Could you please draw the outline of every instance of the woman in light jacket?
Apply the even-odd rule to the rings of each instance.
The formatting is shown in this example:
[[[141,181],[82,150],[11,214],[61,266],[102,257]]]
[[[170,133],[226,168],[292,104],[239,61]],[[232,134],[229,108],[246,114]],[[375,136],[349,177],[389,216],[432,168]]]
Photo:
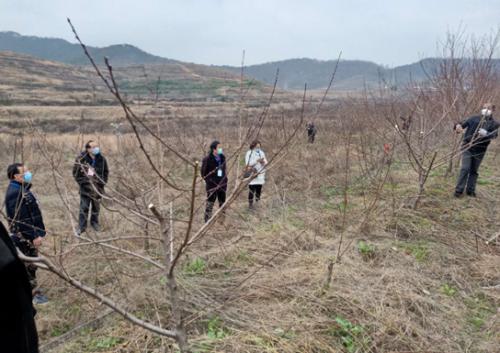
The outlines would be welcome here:
[[[262,189],[265,182],[265,167],[268,163],[264,152],[262,151],[260,141],[256,140],[250,144],[250,150],[247,151],[245,158],[245,163],[247,170],[252,172],[251,177],[253,178],[249,184],[249,193],[248,197],[249,203],[249,208],[254,209],[255,204],[257,204],[260,200]]]

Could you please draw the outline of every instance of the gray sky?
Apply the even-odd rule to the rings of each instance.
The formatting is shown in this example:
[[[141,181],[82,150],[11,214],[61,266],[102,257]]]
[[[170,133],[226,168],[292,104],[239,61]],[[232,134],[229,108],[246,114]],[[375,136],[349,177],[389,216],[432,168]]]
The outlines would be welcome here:
[[[97,46],[125,43],[133,44],[150,53],[174,59],[205,64],[219,64],[240,65],[242,49],[246,49],[246,65],[299,57],[307,57],[321,59],[333,59],[342,50],[344,59],[364,59],[391,66],[414,62],[423,57],[437,55],[436,43],[445,36],[447,30],[455,30],[461,26],[469,33],[479,36],[490,33],[500,27],[500,0],[303,0],[41,0],[0,0],[0,30],[12,30],[22,34],[62,38],[75,42],[65,19],[70,17],[86,44]]]

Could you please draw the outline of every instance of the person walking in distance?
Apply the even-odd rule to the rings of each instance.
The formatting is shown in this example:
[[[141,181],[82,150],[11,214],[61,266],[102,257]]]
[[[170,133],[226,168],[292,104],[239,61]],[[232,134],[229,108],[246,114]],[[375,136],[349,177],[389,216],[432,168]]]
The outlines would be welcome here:
[[[265,166],[268,164],[264,151],[262,150],[260,141],[256,140],[250,144],[250,149],[246,153],[245,158],[246,172],[245,176],[252,177],[252,179],[249,184],[249,193],[248,195],[249,207],[252,211],[255,206],[259,203],[263,186],[265,183]]]
[[[314,143],[317,130],[315,125],[313,122],[309,122],[306,127],[308,138],[308,142],[310,143]]]
[[[454,130],[458,133],[462,133],[465,131],[463,139],[461,169],[457,182],[454,195],[456,197],[461,197],[465,189],[468,196],[476,197],[476,184],[478,176],[478,171],[487,149],[492,139],[498,138],[498,129],[500,125],[493,117],[496,106],[490,103],[485,103],[481,112],[481,114],[470,117],[463,122],[456,125]]]
[[[76,235],[79,235],[86,231],[89,211],[91,207],[91,215],[90,222],[92,227],[96,232],[100,231],[99,216],[101,195],[104,194],[104,188],[108,181],[109,172],[107,162],[105,158],[101,153],[99,146],[95,141],[91,140],[86,143],[84,151],[76,158],[73,169],[73,176],[79,186],[80,194],[79,223],[79,227]]]
[[[23,254],[30,257],[37,257],[39,248],[42,244],[46,233],[41,211],[39,207],[37,198],[31,190],[32,186],[32,173],[21,163],[15,163],[7,167],[7,176],[10,181],[6,192],[5,203],[6,210],[12,241]],[[34,304],[44,304],[48,301],[38,286],[36,275],[37,266],[27,262],[26,268],[32,291]]]
[[[202,160],[201,175],[205,182],[207,195],[206,206],[204,218],[206,223],[212,216],[215,201],[218,200],[220,208],[225,203],[228,180],[226,172],[226,159],[224,155],[221,143],[217,140],[210,143],[210,150],[207,156]]]

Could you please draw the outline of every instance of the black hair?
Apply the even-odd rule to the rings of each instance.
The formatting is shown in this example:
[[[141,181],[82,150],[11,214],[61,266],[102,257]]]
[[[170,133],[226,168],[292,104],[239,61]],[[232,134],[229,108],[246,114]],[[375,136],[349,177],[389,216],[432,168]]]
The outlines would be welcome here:
[[[210,149],[209,153],[212,153],[214,149],[218,148],[216,147],[221,143],[217,140],[214,140],[210,145]]]
[[[14,163],[10,165],[9,165],[7,169],[7,173],[8,179],[13,180],[15,175],[18,174],[19,174],[19,168],[25,166],[21,163]]]
[[[250,145],[249,148],[251,149],[253,149],[258,145],[262,143],[258,140],[254,140]]]
[[[85,149],[87,149],[91,148],[90,144],[95,141],[93,140],[89,140],[85,145]]]

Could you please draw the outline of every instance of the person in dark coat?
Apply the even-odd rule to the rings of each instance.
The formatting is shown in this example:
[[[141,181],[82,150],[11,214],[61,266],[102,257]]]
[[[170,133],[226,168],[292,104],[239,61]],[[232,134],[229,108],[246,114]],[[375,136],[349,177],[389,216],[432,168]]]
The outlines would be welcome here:
[[[31,192],[32,184],[32,173],[22,163],[14,163],[7,168],[7,175],[10,181],[6,194],[5,201],[6,212],[12,239],[18,249],[26,256],[34,257],[38,257],[38,249],[41,245],[46,234],[45,228],[41,211],[39,207],[37,197]],[[26,267],[33,292],[35,303],[40,304],[46,303],[47,299],[38,287],[36,276],[36,266],[27,263]]]
[[[222,147],[220,141],[213,141],[210,146],[210,150],[207,156],[202,160],[201,175],[205,182],[207,195],[207,200],[204,219],[206,223],[211,218],[215,201],[218,200],[220,208],[223,205],[226,199],[226,193],[228,181],[226,170],[226,159],[223,153]]]
[[[455,126],[455,132],[460,133],[465,131],[463,139],[461,168],[454,194],[455,197],[461,197],[465,189],[468,196],[476,197],[475,191],[479,168],[491,140],[497,138],[498,134],[498,129],[500,125],[492,116],[496,106],[490,103],[485,103],[480,115],[473,116]]]
[[[0,352],[11,353],[38,353],[38,337],[34,317],[36,312],[32,303],[32,292],[26,269],[22,261],[18,258],[16,249],[5,227],[0,222],[0,282],[1,286],[0,295]]]
[[[308,142],[310,143],[314,143],[317,130],[315,125],[313,122],[309,122],[306,127],[307,132],[308,136]]]
[[[101,194],[104,194],[104,188],[108,181],[108,176],[109,172],[107,162],[105,158],[101,153],[99,146],[95,141],[89,140],[85,146],[85,150],[76,159],[73,169],[73,176],[79,186],[80,192],[79,227],[76,234],[79,235],[86,231],[87,225],[87,221],[90,207],[92,208],[90,221],[92,228],[96,231],[100,231],[99,219]]]

